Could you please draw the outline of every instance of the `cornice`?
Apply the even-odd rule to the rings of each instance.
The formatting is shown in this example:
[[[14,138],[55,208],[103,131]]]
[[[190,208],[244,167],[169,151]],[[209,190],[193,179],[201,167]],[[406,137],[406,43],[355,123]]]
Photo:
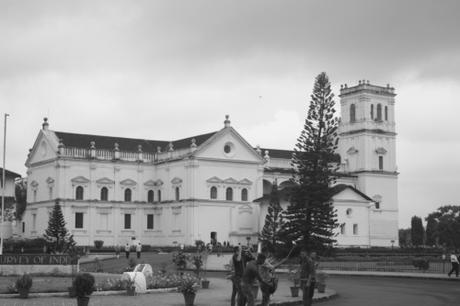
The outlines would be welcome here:
[[[357,129],[359,130],[354,130],[346,132],[339,133],[339,136],[344,136],[358,134],[365,134],[363,133],[375,134],[391,136],[395,136],[398,134],[394,132],[390,132],[379,129]]]

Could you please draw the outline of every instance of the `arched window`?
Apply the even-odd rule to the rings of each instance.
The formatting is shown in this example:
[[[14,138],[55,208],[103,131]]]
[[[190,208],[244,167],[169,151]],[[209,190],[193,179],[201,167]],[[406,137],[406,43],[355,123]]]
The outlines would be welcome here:
[[[383,120],[382,119],[382,108],[381,104],[377,104],[377,116],[376,120],[379,121]]]
[[[388,106],[385,106],[384,110],[385,120],[386,121],[388,121]]]
[[[245,188],[243,188],[241,192],[241,200],[244,201],[248,201],[248,190]]]
[[[229,187],[226,190],[226,200],[229,201],[233,201],[233,189]]]
[[[158,202],[161,202],[161,190],[158,190]]]
[[[350,107],[350,122],[355,122],[356,120],[356,113],[355,104],[351,104]]]
[[[149,190],[147,194],[147,199],[148,203],[153,203],[154,201],[154,192],[153,190]]]
[[[100,193],[100,200],[105,201],[109,200],[108,199],[108,191],[107,187],[102,187]]]
[[[379,161],[379,170],[383,170],[383,156],[380,156],[378,157]]]
[[[180,200],[180,189],[181,188],[177,187],[175,189],[175,200],[178,201]]]
[[[375,105],[371,104],[371,109],[370,113],[371,119],[374,119],[374,106]]]
[[[76,200],[83,200],[84,192],[84,190],[82,186],[77,186],[76,191],[76,192],[75,196]]]
[[[124,192],[124,201],[126,202],[130,202],[132,198],[132,193],[131,189],[127,188],[126,188]]]
[[[213,199],[217,199],[217,189],[214,185],[212,188],[211,186],[210,193],[210,198]]]

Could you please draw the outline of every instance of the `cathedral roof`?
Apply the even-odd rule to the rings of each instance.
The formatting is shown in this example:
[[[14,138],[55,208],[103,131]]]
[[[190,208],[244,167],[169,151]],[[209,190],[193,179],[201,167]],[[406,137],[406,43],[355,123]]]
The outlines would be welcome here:
[[[343,191],[348,188],[352,190],[367,200],[374,202],[375,201],[368,196],[357,189],[350,185],[343,184],[339,184],[332,187],[332,196],[333,196]]]
[[[174,141],[167,141],[129,138],[84,134],[80,134],[56,131],[54,132],[58,138],[62,140],[63,144],[67,147],[88,148],[93,140],[97,149],[114,150],[114,143],[118,143],[120,151],[129,151],[136,152],[141,144],[143,152],[156,152],[159,146],[163,151],[166,151],[170,142],[172,143],[175,150],[185,148],[189,148],[193,138],[197,146],[198,146],[214,135],[217,132],[213,132],[190,137]]]

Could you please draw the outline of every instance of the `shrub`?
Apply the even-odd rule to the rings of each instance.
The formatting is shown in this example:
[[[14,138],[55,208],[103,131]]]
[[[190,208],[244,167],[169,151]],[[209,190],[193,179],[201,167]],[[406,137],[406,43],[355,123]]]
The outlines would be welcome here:
[[[184,294],[192,293],[196,293],[198,289],[199,285],[198,284],[198,278],[188,273],[185,273],[181,275],[180,283],[178,287],[178,291]]]
[[[413,266],[419,269],[419,270],[423,270],[425,271],[429,269],[429,261],[427,259],[423,259],[422,258],[418,259],[414,259],[413,262]]]
[[[187,261],[189,260],[189,256],[183,252],[182,251],[178,251],[178,252],[173,254],[173,261],[178,269],[185,269],[187,265]]]
[[[79,297],[83,297],[86,296],[91,295],[95,288],[94,289],[95,280],[94,276],[88,273],[81,273],[76,275],[76,277],[73,283],[73,285],[75,288],[76,295]]]
[[[102,240],[95,240],[94,243],[95,248],[98,250],[99,250],[103,247],[104,241]]]
[[[23,274],[23,275],[19,277],[16,281],[16,289],[18,290],[23,289],[30,290],[30,289],[32,286],[32,277],[28,274]]]

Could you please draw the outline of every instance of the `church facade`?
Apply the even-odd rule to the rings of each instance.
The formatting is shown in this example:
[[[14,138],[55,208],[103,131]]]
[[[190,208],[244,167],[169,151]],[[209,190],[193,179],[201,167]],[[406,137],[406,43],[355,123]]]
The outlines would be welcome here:
[[[196,240],[237,243],[256,242],[267,211],[266,195],[270,193],[272,184],[276,180],[281,190],[288,185],[291,177],[290,158],[292,151],[253,147],[233,128],[227,115],[223,128],[215,132],[173,141],[161,141],[69,133],[51,130],[46,118],[27,159],[28,205],[24,216],[23,235],[30,238],[42,236],[47,226],[49,213],[57,200],[61,206],[69,229],[79,245],[93,245],[95,240],[103,240],[105,245],[124,244],[134,238],[145,244],[161,246],[179,244],[191,245]],[[337,245],[362,247],[397,245],[398,224],[397,175],[396,164],[394,110],[394,88],[371,85],[363,81],[352,87],[343,86],[340,93],[342,114],[339,130],[340,175],[334,190],[333,200],[338,216]]]

